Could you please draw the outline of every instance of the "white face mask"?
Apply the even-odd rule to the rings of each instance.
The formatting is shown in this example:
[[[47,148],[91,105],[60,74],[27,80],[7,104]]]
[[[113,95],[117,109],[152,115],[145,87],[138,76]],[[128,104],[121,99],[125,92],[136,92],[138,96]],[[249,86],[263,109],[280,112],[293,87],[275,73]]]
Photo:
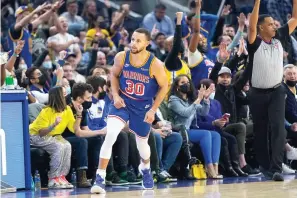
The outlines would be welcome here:
[[[21,69],[27,69],[28,68],[26,64],[24,63],[25,64],[20,64],[19,67]]]
[[[209,98],[213,100],[215,96],[215,92],[214,92],[210,94]]]

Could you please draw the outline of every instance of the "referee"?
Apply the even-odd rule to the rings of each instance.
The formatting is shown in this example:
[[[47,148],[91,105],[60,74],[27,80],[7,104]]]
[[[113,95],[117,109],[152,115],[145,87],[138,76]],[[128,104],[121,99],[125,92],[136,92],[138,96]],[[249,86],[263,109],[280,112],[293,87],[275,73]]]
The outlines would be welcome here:
[[[250,102],[250,107],[253,118],[255,138],[255,147],[256,157],[262,172],[266,177],[275,181],[284,181],[282,174],[281,176],[285,141],[286,137],[284,122],[285,112],[285,90],[281,84],[283,76],[283,43],[290,39],[290,35],[297,26],[297,0],[293,0],[293,11],[292,18],[284,26],[277,30],[273,18],[268,15],[259,15],[260,0],[255,0],[255,4],[250,19],[250,24],[248,34],[248,41],[249,63],[243,77],[249,78],[251,83]]]

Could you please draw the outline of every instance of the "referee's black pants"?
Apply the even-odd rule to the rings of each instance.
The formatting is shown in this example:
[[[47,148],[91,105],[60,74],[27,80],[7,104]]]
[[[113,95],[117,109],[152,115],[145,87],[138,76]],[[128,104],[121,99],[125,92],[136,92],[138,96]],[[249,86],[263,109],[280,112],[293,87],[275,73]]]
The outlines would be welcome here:
[[[285,95],[286,95],[284,87],[281,85],[278,88],[264,89],[251,88],[250,97],[250,109],[252,114],[254,125],[254,129],[255,139],[254,143],[256,155],[256,159],[261,167],[273,173],[277,172],[282,173],[282,165],[284,152],[284,148],[286,139],[286,133],[284,121],[285,113]]]

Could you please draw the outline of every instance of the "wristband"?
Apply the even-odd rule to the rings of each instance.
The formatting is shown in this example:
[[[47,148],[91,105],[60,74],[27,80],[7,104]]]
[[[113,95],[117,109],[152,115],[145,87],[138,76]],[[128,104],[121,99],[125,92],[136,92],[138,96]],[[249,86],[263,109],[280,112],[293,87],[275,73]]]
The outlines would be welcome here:
[[[50,131],[54,131],[52,130],[56,127],[52,125],[48,128]]]
[[[200,15],[195,14],[197,15],[193,16],[195,17],[193,18],[200,19]]]
[[[17,57],[19,57],[19,55],[15,53],[14,52],[12,56]]]
[[[152,109],[148,110],[154,113],[157,113]]]

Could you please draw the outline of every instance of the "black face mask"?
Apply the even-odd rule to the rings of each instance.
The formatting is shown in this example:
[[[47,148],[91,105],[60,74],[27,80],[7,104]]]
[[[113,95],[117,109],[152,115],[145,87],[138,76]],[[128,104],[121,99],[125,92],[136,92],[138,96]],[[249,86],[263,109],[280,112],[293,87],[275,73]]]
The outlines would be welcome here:
[[[208,50],[207,46],[198,45],[198,51],[205,54],[206,52],[207,54]]]
[[[71,104],[72,100],[71,94],[69,94],[65,97],[66,103],[67,105]]]
[[[188,84],[184,84],[179,87],[179,91],[186,94],[189,92],[190,92],[190,85]]]
[[[99,26],[101,29],[106,29],[107,26],[105,22],[101,22],[100,21]]]
[[[286,80],[286,84],[290,87],[295,87],[297,83],[297,81],[294,81]]]
[[[43,75],[39,77],[39,83],[38,84],[42,86],[44,86],[45,85],[47,80],[45,75]]]
[[[98,99],[101,100],[105,98],[106,94],[106,92],[104,91],[100,93],[99,92],[99,96]]]
[[[89,109],[92,105],[92,101],[86,101],[82,103],[83,109],[85,110]]]

